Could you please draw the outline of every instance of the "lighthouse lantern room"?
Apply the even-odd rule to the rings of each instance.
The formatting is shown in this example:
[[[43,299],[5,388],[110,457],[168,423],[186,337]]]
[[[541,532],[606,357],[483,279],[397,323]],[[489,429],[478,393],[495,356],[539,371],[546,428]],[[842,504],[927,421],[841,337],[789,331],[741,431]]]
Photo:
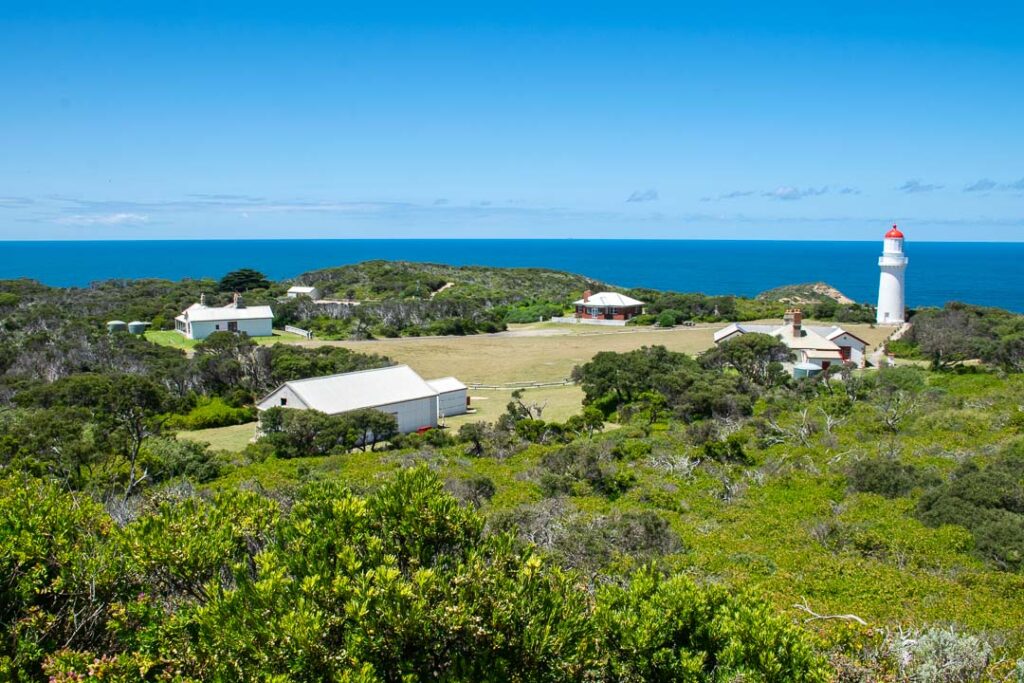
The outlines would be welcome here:
[[[905,270],[909,260],[903,253],[904,234],[894,224],[884,237],[883,253],[879,260],[879,266],[881,270],[877,311],[877,323],[884,325],[902,324],[905,320]]]

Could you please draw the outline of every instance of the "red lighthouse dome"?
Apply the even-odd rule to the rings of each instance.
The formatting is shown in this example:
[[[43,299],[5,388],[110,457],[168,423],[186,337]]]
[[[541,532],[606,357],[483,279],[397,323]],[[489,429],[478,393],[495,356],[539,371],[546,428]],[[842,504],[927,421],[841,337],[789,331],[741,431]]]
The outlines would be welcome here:
[[[896,224],[893,224],[892,228],[883,236],[887,239],[903,239],[904,235],[898,228]]]

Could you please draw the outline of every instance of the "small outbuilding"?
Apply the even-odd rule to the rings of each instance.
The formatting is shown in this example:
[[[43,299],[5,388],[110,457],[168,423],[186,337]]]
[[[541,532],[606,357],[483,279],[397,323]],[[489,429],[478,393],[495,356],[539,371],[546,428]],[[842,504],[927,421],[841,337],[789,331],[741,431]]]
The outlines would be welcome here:
[[[273,312],[270,306],[263,305],[249,307],[245,305],[241,294],[235,294],[233,302],[227,306],[219,307],[206,306],[205,295],[201,296],[200,302],[192,305],[175,318],[175,329],[189,339],[201,340],[218,331],[245,333],[251,337],[264,337],[273,335]]]
[[[301,286],[297,285],[290,287],[287,291],[287,297],[292,298],[307,297],[313,299],[317,299],[321,298],[320,292],[316,286]]]
[[[426,381],[406,364],[292,381],[284,383],[258,402],[257,409],[262,411],[275,407],[295,409],[311,409],[333,415],[369,408],[395,415],[400,433],[408,433],[437,427],[439,416],[448,416],[460,413],[440,410],[439,403],[443,399],[450,410],[454,410],[456,401],[461,404],[461,412],[466,413],[466,386],[454,378]]]
[[[441,379],[427,380],[427,384],[438,393],[438,408],[439,418],[465,414],[469,406],[469,402],[467,386],[454,377],[446,377]]]

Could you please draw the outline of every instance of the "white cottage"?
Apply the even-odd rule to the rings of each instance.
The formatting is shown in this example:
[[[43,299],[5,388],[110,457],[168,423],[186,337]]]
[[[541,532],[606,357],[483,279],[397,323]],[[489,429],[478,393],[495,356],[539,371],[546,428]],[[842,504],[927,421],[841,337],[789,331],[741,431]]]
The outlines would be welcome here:
[[[225,307],[208,307],[205,302],[205,295],[201,295],[200,302],[192,305],[175,318],[175,329],[189,339],[201,340],[218,331],[245,333],[251,337],[271,336],[273,332],[273,313],[271,307],[265,305],[248,307],[244,304],[242,295],[236,293],[233,302]]]
[[[802,320],[802,312],[798,309],[792,309],[786,312],[782,325],[755,325],[743,323],[733,323],[715,333],[714,340],[716,344],[746,333],[758,333],[770,335],[785,343],[794,353],[795,359],[789,370],[796,376],[807,376],[827,369],[833,364],[849,362],[857,367],[865,367],[867,342],[840,327],[804,326]]]
[[[261,411],[275,407],[316,410],[332,415],[368,408],[376,409],[395,416],[400,434],[437,427],[439,416],[455,415],[455,402],[461,403],[461,412],[466,413],[466,386],[454,378],[426,381],[406,364],[286,382],[258,402],[256,407]],[[444,411],[438,406],[442,400],[447,407]]]

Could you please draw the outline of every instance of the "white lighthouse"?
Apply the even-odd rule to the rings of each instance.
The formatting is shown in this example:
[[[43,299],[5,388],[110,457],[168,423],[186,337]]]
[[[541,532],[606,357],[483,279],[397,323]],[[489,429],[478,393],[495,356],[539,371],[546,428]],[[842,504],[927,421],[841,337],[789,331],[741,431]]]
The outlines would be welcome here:
[[[904,275],[908,260],[903,251],[904,234],[895,225],[885,234],[883,253],[879,260],[879,266],[881,270],[876,320],[878,324],[902,324],[905,320],[905,288]]]

